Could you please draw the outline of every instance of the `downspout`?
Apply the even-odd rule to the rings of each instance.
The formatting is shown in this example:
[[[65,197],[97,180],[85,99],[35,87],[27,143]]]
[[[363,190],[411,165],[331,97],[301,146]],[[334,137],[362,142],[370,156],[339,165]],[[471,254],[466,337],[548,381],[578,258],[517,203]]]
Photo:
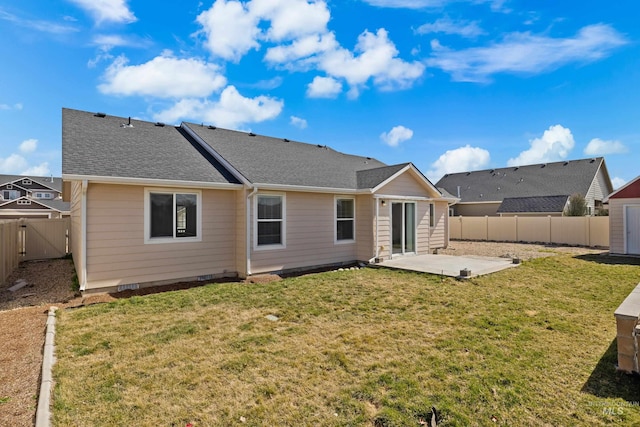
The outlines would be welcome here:
[[[82,260],[82,264],[80,282],[80,291],[85,291],[87,280],[87,200],[88,180],[82,180],[81,214],[81,222],[82,226],[81,231],[81,236],[82,252],[81,256]]]
[[[375,260],[379,259],[379,200],[376,198],[374,198],[375,206],[376,206],[375,211],[376,218],[375,221]]]
[[[251,199],[258,191],[258,187],[253,187],[253,191],[247,195],[246,212],[246,275],[249,276],[252,274],[251,271]]]

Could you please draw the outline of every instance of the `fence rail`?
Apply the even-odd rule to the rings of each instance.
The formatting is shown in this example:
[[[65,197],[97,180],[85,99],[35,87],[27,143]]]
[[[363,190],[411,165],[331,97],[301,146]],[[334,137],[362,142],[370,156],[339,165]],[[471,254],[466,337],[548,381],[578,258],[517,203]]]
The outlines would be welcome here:
[[[469,240],[519,242],[561,244],[594,247],[609,247],[609,217],[516,217],[465,217],[461,216],[449,218],[450,239]]]
[[[69,252],[70,232],[70,218],[54,219],[40,219],[32,218],[26,219],[4,220],[0,222],[0,283],[4,284],[8,277],[21,261],[57,258],[64,256]]]

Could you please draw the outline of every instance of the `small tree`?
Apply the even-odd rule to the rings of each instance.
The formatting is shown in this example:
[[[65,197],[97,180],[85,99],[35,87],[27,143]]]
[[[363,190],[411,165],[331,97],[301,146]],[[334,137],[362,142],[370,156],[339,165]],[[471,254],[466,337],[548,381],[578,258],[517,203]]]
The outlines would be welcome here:
[[[568,205],[565,209],[564,214],[566,216],[583,216],[587,215],[588,210],[585,198],[580,194],[577,193],[570,196]]]

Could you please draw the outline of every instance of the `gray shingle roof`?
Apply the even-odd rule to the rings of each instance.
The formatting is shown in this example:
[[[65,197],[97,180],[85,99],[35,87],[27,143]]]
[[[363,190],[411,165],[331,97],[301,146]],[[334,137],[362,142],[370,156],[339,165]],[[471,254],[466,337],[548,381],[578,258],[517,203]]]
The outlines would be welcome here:
[[[357,189],[363,189],[374,188],[386,180],[411,163],[403,163],[401,164],[393,165],[358,171],[357,174]]]
[[[569,195],[559,195],[555,196],[520,197],[505,198],[497,211],[499,213],[523,213],[527,212],[546,213],[554,213],[563,212],[567,202]]]
[[[43,199],[36,199],[37,202],[43,205],[62,212],[69,212],[70,210],[70,202],[66,202],[58,199],[51,200]]]
[[[62,191],[62,179],[59,177],[47,177],[27,175],[0,175],[0,185],[13,182],[27,178],[44,186],[60,192]],[[20,186],[20,182],[17,182],[16,185]]]
[[[361,182],[358,175],[359,171],[384,167],[385,164],[375,159],[341,153],[325,146],[297,142],[276,138],[217,128],[212,129],[198,124],[185,124],[248,180],[252,183],[352,189],[363,188],[360,184],[374,182],[370,178],[375,172]]]
[[[600,158],[586,159],[540,164],[449,174],[439,180],[435,187],[441,187],[454,196],[458,196],[458,185],[460,189],[459,194],[462,202],[474,202],[501,201],[506,198],[546,196],[552,196],[579,193],[585,196],[605,159]]]
[[[62,149],[63,153],[62,174],[75,175],[172,180],[219,183],[238,182],[224,168],[201,153],[183,134],[183,130],[172,126],[157,126],[153,123],[131,119],[132,127],[122,126],[129,123],[129,119],[114,116],[98,117],[92,113],[69,109],[62,109]]]

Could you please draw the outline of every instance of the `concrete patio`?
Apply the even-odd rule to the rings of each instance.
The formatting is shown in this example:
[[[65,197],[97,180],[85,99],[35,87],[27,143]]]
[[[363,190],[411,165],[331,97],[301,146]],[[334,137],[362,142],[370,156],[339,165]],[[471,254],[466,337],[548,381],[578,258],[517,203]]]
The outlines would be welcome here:
[[[520,264],[514,264],[511,258],[486,257],[482,256],[467,256],[433,255],[427,255],[405,256],[393,259],[383,261],[377,265],[382,267],[407,270],[441,275],[455,277],[474,277],[491,273],[518,266]],[[461,275],[461,270],[466,270],[470,273],[467,275]]]

